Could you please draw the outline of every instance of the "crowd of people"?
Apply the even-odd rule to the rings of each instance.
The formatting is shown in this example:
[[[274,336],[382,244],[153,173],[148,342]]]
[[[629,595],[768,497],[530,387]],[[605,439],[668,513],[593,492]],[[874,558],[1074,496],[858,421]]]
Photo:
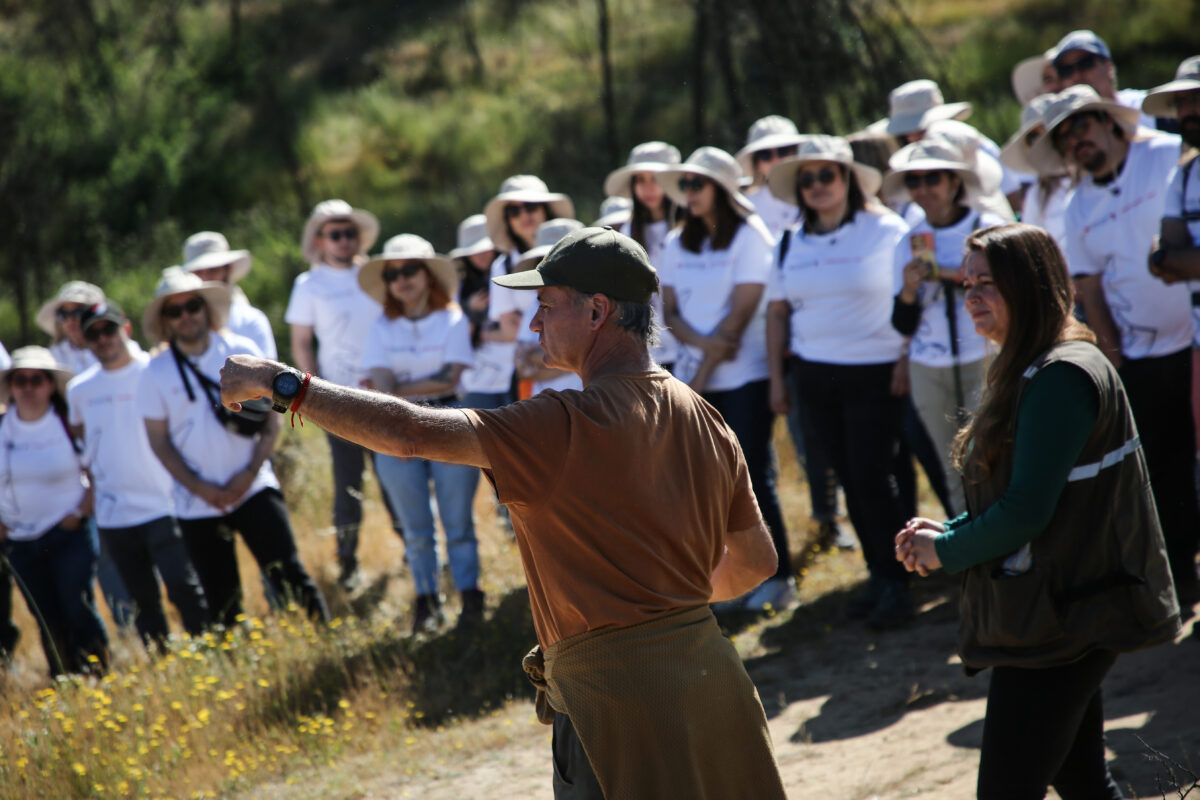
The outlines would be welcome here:
[[[0,423],[0,533],[5,541],[3,601],[9,605],[13,578],[39,622],[51,672],[100,672],[108,660],[107,636],[92,595],[95,576],[117,622],[128,621],[152,649],[169,637],[158,580],[190,633],[235,624],[244,607],[233,538],[238,533],[260,565],[272,603],[295,603],[318,621],[329,616],[323,595],[300,559],[271,457],[283,411],[303,416],[312,377],[441,409],[465,409],[479,436],[503,448],[467,457],[450,447],[373,446],[374,436],[326,422],[332,467],[338,583],[352,593],[364,577],[357,556],[365,464],[371,464],[413,577],[414,631],[435,631],[446,621],[434,511],[441,521],[461,626],[478,623],[485,611],[472,507],[484,466],[506,521],[509,508],[530,579],[551,597],[532,597],[542,647],[596,628],[586,617],[555,617],[553,593],[573,591],[532,568],[536,556],[563,555],[532,538],[539,524],[516,520],[536,499],[487,465],[549,482],[555,493],[590,494],[527,462],[560,458],[539,447],[574,448],[573,430],[530,430],[538,418],[506,410],[528,393],[575,408],[572,391],[586,389],[589,361],[547,334],[561,304],[546,268],[564,241],[583,252],[595,226],[612,227],[638,244],[658,290],[646,292],[649,357],[714,408],[738,445],[753,504],[773,549],[772,572],[720,600],[719,608],[761,611],[794,603],[795,589],[772,440],[775,415],[783,416],[809,483],[812,519],[825,546],[860,547],[871,577],[846,613],[882,630],[914,618],[908,575],[942,566],[970,575],[995,558],[1015,577],[1030,572],[1031,545],[1060,498],[1037,503],[1012,491],[1044,489],[1056,474],[1017,482],[1017,473],[1058,462],[1020,438],[1043,420],[1024,405],[1078,400],[1045,434],[1064,437],[1061,490],[1095,424],[1107,425],[1098,471],[1136,454],[1153,495],[1131,513],[1156,517],[1170,570],[1150,583],[1171,588],[1185,609],[1197,600],[1197,425],[1200,369],[1200,56],[1184,60],[1174,79],[1148,92],[1119,88],[1107,44],[1092,31],[1075,31],[1013,70],[1013,90],[1024,106],[1018,129],[1002,148],[967,124],[971,103],[947,102],[933,80],[911,80],[890,93],[888,116],[850,136],[800,133],[793,121],[774,115],[756,121],[736,154],[705,145],[687,157],[665,142],[640,143],[605,180],[602,218],[585,229],[571,199],[530,174],[510,176],[479,213],[465,219],[447,256],[412,232],[391,237],[372,255],[381,227],[373,214],[337,199],[317,204],[304,226],[299,246],[311,268],[296,279],[285,315],[295,367],[278,372],[263,401],[221,404],[220,370],[232,356],[277,357],[273,326],[237,286],[253,261],[216,232],[199,232],[184,242],[182,264],[167,268],[141,316],[144,352],[125,313],[95,285],[71,280],[37,314],[53,345],[0,352],[0,394],[9,406]],[[1013,275],[1070,302],[1052,330],[1017,314]],[[1069,348],[1056,355],[1095,376],[1102,403],[1039,356],[1086,338],[1085,321],[1104,363]],[[944,508],[947,524],[916,522],[915,456]],[[1097,706],[1108,656],[1090,660],[1080,707]],[[583,276],[561,283],[588,298],[610,291],[604,278]],[[993,476],[1007,466],[1014,482],[982,492],[971,468]],[[1006,247],[1016,247],[1036,269],[1004,273]],[[1000,785],[1008,752],[981,772],[981,787]],[[984,548],[965,531],[1008,530],[999,547]],[[17,632],[0,606],[0,648],[11,652]],[[617,627],[646,621],[646,608],[609,614]],[[980,667],[1009,663],[972,640]],[[1116,385],[1124,427],[1111,422],[1106,398]],[[837,526],[839,487],[855,536]],[[591,311],[626,321],[621,303]],[[555,336],[582,340],[558,321]],[[984,296],[998,285],[1003,303]]]

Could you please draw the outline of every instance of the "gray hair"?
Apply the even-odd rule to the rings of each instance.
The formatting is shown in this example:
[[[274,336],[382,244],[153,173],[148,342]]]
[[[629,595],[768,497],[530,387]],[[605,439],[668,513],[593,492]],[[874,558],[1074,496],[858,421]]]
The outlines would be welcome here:
[[[650,348],[660,345],[660,332],[662,328],[655,316],[651,304],[647,302],[620,300],[609,296],[617,308],[616,323],[619,328],[632,334],[636,340]],[[576,290],[577,302],[581,302],[599,293],[584,293]]]

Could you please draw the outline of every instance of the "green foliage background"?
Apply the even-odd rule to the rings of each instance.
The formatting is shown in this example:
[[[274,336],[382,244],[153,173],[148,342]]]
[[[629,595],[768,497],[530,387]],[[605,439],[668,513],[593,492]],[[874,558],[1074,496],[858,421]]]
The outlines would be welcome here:
[[[1090,26],[1107,39],[1116,57],[1121,85],[1148,87],[1170,79],[1179,60],[1194,53],[1200,6],[1188,0],[740,0],[358,0],[0,0],[0,220],[0,340],[10,347],[46,341],[31,321],[38,306],[67,278],[98,282],[137,319],[162,268],[179,261],[182,240],[195,230],[218,229],[256,258],[243,287],[272,320],[287,356],[283,311],[293,277],[304,269],[297,242],[304,219],[316,201],[338,195],[379,215],[384,235],[414,231],[449,249],[458,220],[477,211],[509,173],[532,172],[575,199],[580,218],[590,221],[599,205],[601,180],[640,140],[666,138],[686,153],[704,143],[736,151],[751,120],[770,112],[792,116],[803,130],[848,133],[885,114],[887,91],[907,79],[938,78],[948,99],[975,102],[974,124],[1002,142],[1020,113],[1008,84],[1015,61],[1046,48],[1068,29]],[[598,19],[607,6],[615,115],[605,120]]]

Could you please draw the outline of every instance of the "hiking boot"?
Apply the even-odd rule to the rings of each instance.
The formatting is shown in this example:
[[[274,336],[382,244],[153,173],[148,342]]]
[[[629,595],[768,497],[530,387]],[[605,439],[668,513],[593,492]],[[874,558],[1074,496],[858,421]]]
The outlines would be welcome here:
[[[817,539],[820,550],[830,550],[834,549],[845,550],[852,550],[857,548],[858,544],[854,536],[838,525],[836,521],[819,522]]]
[[[485,595],[478,587],[461,592],[461,609],[457,624],[459,628],[477,626],[484,621]]]
[[[360,570],[356,559],[339,559],[339,575],[337,582],[344,592],[348,594],[352,593],[361,583],[364,577],[362,571]]]
[[[436,594],[417,595],[414,607],[413,635],[425,632],[434,633],[440,627],[442,620],[442,614],[440,600]]]
[[[900,627],[911,621],[916,616],[906,581],[899,579],[891,579],[883,582],[880,599],[874,610],[868,615],[867,622],[870,627],[877,630],[887,630]]]
[[[793,603],[796,598],[796,592],[792,578],[770,578],[746,595],[741,607],[747,611],[759,612],[784,609]]]
[[[846,609],[846,616],[851,619],[862,619],[868,617],[876,608],[880,600],[883,589],[882,581],[870,575],[866,586],[861,592],[848,602]]]

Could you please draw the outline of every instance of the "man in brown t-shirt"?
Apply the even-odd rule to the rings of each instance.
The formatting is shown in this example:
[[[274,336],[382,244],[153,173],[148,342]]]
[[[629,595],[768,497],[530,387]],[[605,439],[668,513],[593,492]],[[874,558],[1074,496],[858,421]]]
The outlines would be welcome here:
[[[611,229],[585,228],[562,239],[536,269],[494,279],[509,288],[537,290],[539,307],[532,323],[548,365],[580,374],[585,390],[548,393],[493,411],[425,408],[388,396],[303,377],[297,389],[294,372],[272,362],[239,356],[230,359],[222,373],[223,400],[233,409],[244,399],[274,395],[276,409],[298,411],[336,435],[385,453],[455,462],[483,468],[510,509],[525,569],[550,703],[557,711],[556,736],[577,734],[605,797],[784,797],[760,701],[732,645],[721,635],[706,604],[740,596],[774,573],[777,555],[761,518],[737,440],[713,407],[653,363],[648,348],[654,336],[649,301],[658,281],[642,247]],[[583,797],[572,775],[558,775],[562,758],[556,758],[555,796]]]

